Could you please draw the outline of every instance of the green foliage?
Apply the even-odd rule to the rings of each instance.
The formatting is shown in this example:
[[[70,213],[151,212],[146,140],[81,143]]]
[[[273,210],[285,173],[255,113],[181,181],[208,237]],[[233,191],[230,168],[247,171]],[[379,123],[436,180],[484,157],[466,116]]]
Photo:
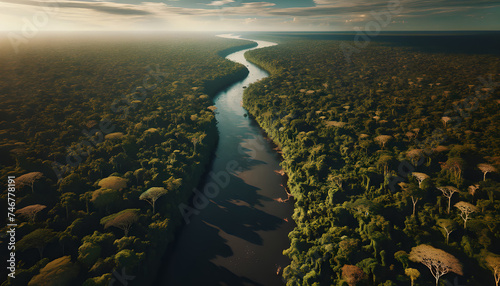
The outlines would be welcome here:
[[[78,275],[79,271],[79,267],[75,263],[71,262],[71,256],[64,256],[54,260],[50,262],[44,267],[41,269],[39,274],[33,277],[28,284],[28,286],[52,286],[67,285],[71,285],[72,283]]]
[[[460,258],[470,284],[489,285],[492,277],[483,277],[478,255],[482,248],[494,248],[499,244],[498,227],[499,177],[493,171],[483,174],[484,163],[498,168],[500,151],[498,101],[498,88],[489,93],[476,88],[483,84],[478,77],[494,83],[499,72],[498,56],[431,53],[374,41],[348,63],[343,59],[342,41],[302,40],[288,36],[280,45],[247,53],[247,57],[272,73],[270,77],[247,88],[243,104],[283,151],[283,168],[289,177],[288,186],[296,200],[294,218],[297,226],[290,234],[291,247],[283,252],[292,260],[283,273],[288,285],[348,284],[341,279],[343,265],[358,265],[369,277],[365,283],[381,284],[404,274],[402,267],[391,268],[393,254],[422,243],[443,245],[436,222],[443,218],[461,222],[460,212],[456,208],[446,213],[447,200],[433,186],[453,186],[459,189],[452,202],[467,201],[480,209],[467,224],[467,232],[460,225],[446,250]],[[45,222],[36,222],[33,226],[66,231],[58,237],[68,253],[101,247],[101,253],[90,272],[80,276],[89,285],[108,285],[117,252],[129,250],[118,257],[133,262],[150,245],[147,263],[162,254],[180,220],[177,204],[186,200],[203,172],[217,137],[211,97],[217,89],[245,75],[244,67],[223,59],[216,53],[246,42],[207,38],[178,37],[159,40],[145,39],[88,39],[84,41],[38,38],[20,55],[11,58],[0,52],[1,102],[0,176],[5,183],[7,175],[14,174],[24,186],[17,195],[22,205],[42,204],[49,207],[50,215]],[[92,234],[106,213],[134,209],[146,214],[147,206],[139,200],[140,192],[156,186],[169,190],[155,216],[139,215],[133,231],[144,243],[126,237],[116,241],[112,232]],[[47,261],[34,259],[27,251],[21,251],[18,270],[23,286]],[[20,249],[39,248],[40,254],[52,235],[38,234],[41,240],[34,241],[30,226],[24,225],[20,230]],[[430,176],[419,185],[399,169],[407,158],[413,170]],[[464,193],[468,185],[481,185],[474,195]],[[397,178],[410,184],[409,192],[404,194]],[[94,191],[95,181],[111,188]],[[418,150],[423,159],[406,155],[413,150]],[[419,200],[413,217],[411,197]],[[451,110],[448,122],[443,124],[443,113]],[[108,217],[104,226],[120,225]],[[123,101],[111,106],[118,97]]]
[[[73,235],[71,235],[69,231],[58,232],[57,236],[59,244],[61,247],[64,255],[64,253],[67,247],[74,247],[75,242],[78,240],[78,237]]]
[[[101,248],[98,244],[89,242],[85,242],[79,247],[78,252],[78,261],[79,261],[88,267],[89,267],[95,264],[98,259],[101,255]]]
[[[410,276],[411,284],[413,286],[415,280],[420,276],[420,272],[416,269],[412,268],[407,268],[405,269],[405,273],[409,278]]]
[[[332,258],[324,262],[324,268],[332,269],[333,283],[342,284],[342,265],[358,265],[369,277],[369,285],[392,285],[395,276],[404,277],[404,269],[412,266],[407,254],[416,244],[445,244],[440,233],[444,230],[438,220],[445,219],[455,222],[470,220],[467,233],[460,225],[453,234],[448,247],[466,266],[468,283],[483,285],[490,283],[487,278],[470,274],[482,271],[477,254],[483,246],[490,247],[499,240],[494,202],[498,203],[498,177],[494,170],[499,166],[500,144],[497,134],[500,129],[497,113],[500,94],[497,88],[487,88],[476,78],[499,74],[499,58],[491,55],[476,55],[431,53],[388,43],[372,43],[349,62],[345,61],[342,46],[349,42],[339,40],[317,40],[297,36],[280,38],[280,45],[248,52],[246,58],[271,71],[271,76],[246,88],[243,105],[283,152],[282,167],[289,177],[288,186],[296,200],[294,218],[297,225],[290,235],[290,248],[283,252],[293,261],[283,274],[289,285],[303,285],[305,272],[299,270],[315,258],[310,250],[319,247],[331,249]],[[460,201],[465,201],[481,209],[470,218],[453,206]],[[473,195],[465,192],[468,185],[480,185]],[[447,186],[443,196],[435,187]],[[489,228],[484,223],[481,231],[482,218],[487,218]],[[402,267],[394,267],[393,261],[399,261]],[[481,169],[492,170],[486,177]],[[487,162],[495,168],[479,165]],[[341,206],[347,213],[339,214]],[[338,246],[338,250],[332,247],[332,242]]]
[[[149,238],[151,242],[153,247],[162,243],[163,241],[172,239],[169,236],[172,230],[170,226],[170,221],[169,219],[165,219],[162,221],[155,221],[153,222],[148,226],[149,232],[150,237]]]
[[[76,173],[72,173],[67,176],[63,178],[59,181],[59,185],[58,190],[59,192],[64,193],[70,192],[73,193],[80,194],[86,190],[89,186],[85,185],[87,184],[82,184],[82,178]]]
[[[19,209],[14,213],[29,219],[33,224],[35,221],[36,214],[46,208],[46,206],[44,205],[37,204],[33,205],[27,206],[26,207]]]
[[[134,267],[137,266],[144,257],[144,253],[137,253],[133,251],[128,249],[126,249],[119,251],[115,256],[115,261],[118,267],[124,267],[129,269]]]
[[[113,269],[117,268],[114,259],[114,255],[108,256],[110,257],[104,257],[107,255],[105,254],[101,255],[105,258],[99,258],[95,264],[90,268],[89,273],[91,273],[94,275],[109,273],[113,272]]]
[[[409,256],[405,251],[401,250],[399,251],[397,251],[394,255],[395,259],[399,261],[402,265],[404,270],[405,269],[408,268],[409,260]]]
[[[111,280],[112,276],[111,272],[106,274],[101,275],[103,276],[88,278],[83,284],[83,286],[104,286],[109,285],[109,281]]]
[[[69,216],[70,210],[75,204],[78,201],[77,196],[75,193],[69,192],[67,193],[63,193],[60,198],[62,207],[64,207],[66,211],[66,217],[68,220]]]
[[[26,235],[20,240],[17,243],[15,247],[22,251],[33,248],[37,248],[40,255],[40,260],[43,256],[43,250],[46,245],[55,238],[55,233],[50,229],[37,229]]]
[[[160,187],[152,187],[147,190],[140,195],[139,199],[141,200],[145,200],[152,205],[153,209],[153,215],[155,212],[155,206],[156,200],[157,200],[162,196],[167,194],[168,190],[164,188]]]
[[[92,235],[88,235],[82,238],[82,244],[78,250],[78,260],[84,264],[88,267],[92,267],[101,256],[103,250],[110,249],[115,239],[114,235],[111,233],[102,233],[95,231]]]
[[[133,223],[135,223],[138,219],[138,215],[139,209],[127,209],[117,213],[107,216],[101,219],[100,222],[104,227],[106,229],[111,226],[113,226],[122,229],[126,237]]]
[[[99,181],[98,186],[99,186],[103,189],[110,189],[119,191],[127,187],[127,181],[126,179],[114,176],[110,176]]]
[[[132,236],[125,236],[123,237],[115,240],[113,243],[119,251],[125,249],[134,249],[143,251],[147,248],[148,242],[142,242],[140,238]]]
[[[16,178],[16,185],[18,185],[20,187],[27,185],[31,187],[32,192],[34,192],[34,184],[35,182],[43,177],[43,173],[39,172],[31,172],[26,174],[25,174]]]
[[[21,269],[18,271],[16,271],[15,279],[9,278],[1,285],[9,286],[12,285],[28,285],[29,281],[36,275],[40,273],[40,269],[41,269],[47,265],[50,261],[48,258],[43,258],[35,263],[34,265],[29,268],[25,269]]]
[[[108,285],[116,252],[126,249],[139,253],[148,251],[148,260],[132,274],[145,283],[153,277],[144,272],[159,260],[173,236],[173,229],[183,221],[177,206],[188,200],[208,164],[217,140],[217,129],[211,97],[221,88],[244,77],[247,73],[245,67],[222,58],[217,52],[249,44],[245,41],[225,39],[211,36],[194,38],[179,36],[126,38],[85,36],[72,39],[54,36],[37,37],[27,49],[17,57],[10,57],[0,52],[0,90],[1,110],[0,127],[0,176],[5,183],[8,175],[15,175],[20,188],[16,195],[20,206],[37,204],[47,206],[48,214],[42,221],[20,228],[18,242],[36,227],[58,230],[59,245],[49,245],[51,255],[62,251],[75,257],[82,253],[81,259],[90,267],[89,272],[81,274],[75,285],[80,285],[85,281],[91,285]],[[142,221],[134,226],[134,233],[140,240],[120,240],[113,246],[114,236],[109,227],[106,234],[94,233],[104,216],[128,209],[137,209],[137,218]],[[158,187],[169,190],[154,216],[139,216],[147,212],[148,206],[139,200],[140,190]],[[27,271],[37,265],[37,257],[26,251],[18,251],[19,263],[16,270],[24,276],[25,286],[36,271]],[[26,243],[26,238],[19,246],[43,250],[44,241]],[[126,227],[110,220],[108,226],[118,226],[126,231]],[[6,200],[6,192],[0,198]]]
[[[116,204],[121,198],[120,192],[118,190],[112,189],[105,189],[101,188],[93,192],[92,197],[90,201],[98,208],[102,210],[107,209],[105,210],[109,211],[110,206]]]

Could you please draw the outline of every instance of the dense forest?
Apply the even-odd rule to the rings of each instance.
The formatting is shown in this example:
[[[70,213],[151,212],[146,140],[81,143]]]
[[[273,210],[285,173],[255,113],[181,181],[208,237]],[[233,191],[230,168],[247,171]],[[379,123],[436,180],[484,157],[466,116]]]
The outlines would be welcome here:
[[[245,77],[248,71],[241,65],[222,59],[224,55],[239,47],[250,47],[247,41],[231,40],[206,36],[147,35],[141,36],[116,35],[80,36],[41,36],[30,41],[19,54],[13,55],[8,44],[2,42],[0,54],[0,135],[0,178],[2,186],[1,204],[7,206],[7,177],[16,176],[16,206],[8,209],[2,207],[2,214],[6,219],[8,211],[15,211],[16,233],[16,279],[6,279],[1,285],[110,285],[119,278],[129,285],[146,285],[154,279],[159,262],[182,219],[179,204],[188,200],[205,170],[218,139],[211,95],[225,85]],[[0,256],[8,258],[6,227],[2,231]],[[7,278],[6,267],[1,269],[2,279]]]
[[[497,170],[500,165],[500,93],[497,86],[500,76],[500,58],[496,55],[428,51],[388,42],[372,42],[361,48],[346,50],[354,42],[294,37],[289,35],[274,39],[279,45],[246,53],[246,58],[271,72],[271,76],[246,88],[244,106],[281,150],[283,157],[282,167],[288,178],[288,187],[295,200],[294,220],[298,226],[289,234],[291,246],[283,252],[293,261],[282,272],[288,285],[498,285],[500,274],[500,177]]]
[[[247,52],[246,57],[270,72],[271,76],[246,88],[243,105],[281,150],[283,170],[288,180],[288,190],[294,198],[296,227],[289,235],[291,247],[283,252],[293,261],[282,272],[287,285],[498,285],[500,278],[500,173],[500,93],[498,89],[500,62],[498,55],[456,53],[418,49],[388,41],[371,42],[365,47],[352,49],[352,41],[267,34],[267,40],[279,42],[278,46]],[[205,171],[218,139],[212,96],[226,84],[244,78],[248,71],[242,66],[223,59],[224,55],[256,44],[207,36],[147,35],[132,37],[104,35],[100,36],[48,36],[36,38],[14,56],[5,42],[0,45],[0,157],[1,203],[8,206],[8,176],[16,176],[16,205],[1,212],[16,212],[16,278],[3,281],[2,285],[109,285],[122,278],[129,285],[147,285],[153,281],[160,260],[183,220],[178,205],[187,201]],[[2,229],[0,256],[8,257],[8,227]],[[2,277],[7,277],[8,269],[1,269]]]

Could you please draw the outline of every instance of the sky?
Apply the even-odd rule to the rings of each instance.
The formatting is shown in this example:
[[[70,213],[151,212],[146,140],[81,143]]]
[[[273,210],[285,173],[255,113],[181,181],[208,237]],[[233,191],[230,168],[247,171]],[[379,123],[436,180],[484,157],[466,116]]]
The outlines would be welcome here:
[[[360,31],[407,31],[460,30],[500,30],[500,1],[484,0],[280,0],[258,1],[236,0],[151,0],[147,1],[131,0],[0,0],[0,30],[31,31],[145,31],[149,30],[160,31]]]

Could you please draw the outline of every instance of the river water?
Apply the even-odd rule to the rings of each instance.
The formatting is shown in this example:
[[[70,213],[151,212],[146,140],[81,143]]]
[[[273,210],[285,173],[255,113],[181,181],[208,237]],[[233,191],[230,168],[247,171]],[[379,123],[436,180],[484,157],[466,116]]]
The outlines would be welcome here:
[[[289,259],[281,254],[289,246],[288,233],[295,227],[292,218],[293,202],[278,202],[278,198],[286,199],[287,195],[283,187],[283,177],[274,172],[281,169],[279,165],[280,159],[255,121],[245,116],[246,111],[241,105],[244,87],[268,76],[268,73],[244,59],[244,54],[249,48],[229,55],[225,58],[245,65],[249,71],[249,75],[242,81],[234,84],[217,94],[215,98],[216,116],[220,138],[215,157],[210,169],[215,176],[208,176],[201,191],[206,187],[211,197],[209,204],[200,210],[199,214],[190,216],[190,222],[184,226],[176,239],[173,252],[160,269],[159,285],[179,286],[184,285],[208,286],[213,285],[284,285],[281,275],[277,275],[277,268],[289,265]],[[251,49],[268,47],[276,44],[257,40],[258,46]]]

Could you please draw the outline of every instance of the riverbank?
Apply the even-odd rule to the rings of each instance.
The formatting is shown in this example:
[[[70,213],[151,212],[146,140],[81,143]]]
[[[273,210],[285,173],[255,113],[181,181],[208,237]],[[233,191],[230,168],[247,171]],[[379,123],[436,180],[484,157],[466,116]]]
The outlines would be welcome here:
[[[207,133],[206,143],[212,151],[210,155],[197,166],[193,166],[193,171],[194,175],[191,177],[198,178],[193,182],[191,182],[180,192],[185,194],[181,201],[190,203],[195,195],[191,189],[200,189],[205,183],[208,177],[215,158],[215,151],[217,148],[219,140],[218,131],[216,125],[216,120],[214,120],[211,125]],[[184,217],[178,216],[175,223],[167,238],[169,242],[163,247],[155,248],[149,257],[154,257],[152,261],[148,263],[146,272],[153,274],[144,278],[148,281],[144,284],[149,285],[154,285],[158,284],[158,270],[165,258],[170,256],[175,248],[176,240],[185,224],[182,219]],[[213,100],[215,96],[218,92],[227,88],[236,82],[241,81],[247,77],[248,71],[242,64],[236,72],[205,81],[203,85],[203,91]],[[234,52],[251,48],[257,45],[255,42],[249,44],[241,45],[220,51],[217,54],[223,57]],[[163,253],[159,257],[154,254],[158,253]],[[173,236],[173,240],[169,239]],[[143,279],[141,283],[144,283]]]
[[[249,49],[230,54],[227,59],[243,64],[249,71],[248,77],[224,90],[215,97],[216,115],[220,138],[210,174],[218,174],[223,182],[210,175],[204,185],[199,188],[199,193],[204,193],[208,186],[217,186],[218,194],[210,198],[210,203],[200,209],[198,214],[191,216],[189,224],[184,225],[168,260],[164,267],[166,273],[158,280],[158,284],[177,285],[181,282],[185,285],[220,285],[225,283],[229,285],[242,285],[249,283],[268,285],[284,285],[281,277],[275,274],[278,268],[288,265],[289,261],[281,252],[289,246],[288,234],[294,227],[290,222],[294,206],[289,203],[280,203],[277,198],[287,198],[283,186],[283,176],[277,174],[280,159],[274,151],[255,121],[243,115],[248,113],[240,105],[244,87],[267,76],[266,72],[245,61],[243,54]],[[236,165],[236,172],[227,172],[227,166]],[[260,47],[274,44],[258,42]]]

